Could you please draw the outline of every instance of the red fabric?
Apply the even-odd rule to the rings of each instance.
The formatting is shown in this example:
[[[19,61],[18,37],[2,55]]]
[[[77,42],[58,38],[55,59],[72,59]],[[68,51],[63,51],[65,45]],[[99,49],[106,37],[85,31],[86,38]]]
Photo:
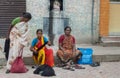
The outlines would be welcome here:
[[[22,57],[17,57],[14,61],[10,70],[11,73],[25,73],[29,70],[25,67]]]
[[[38,40],[38,41],[36,45],[37,49],[38,48],[42,45],[42,41]]]
[[[65,38],[65,35],[61,35],[59,39],[59,43],[62,43]],[[74,45],[75,43],[75,39],[72,35],[72,41]]]
[[[52,67],[54,66],[54,61],[53,50],[51,49],[45,49],[45,64],[46,64]]]

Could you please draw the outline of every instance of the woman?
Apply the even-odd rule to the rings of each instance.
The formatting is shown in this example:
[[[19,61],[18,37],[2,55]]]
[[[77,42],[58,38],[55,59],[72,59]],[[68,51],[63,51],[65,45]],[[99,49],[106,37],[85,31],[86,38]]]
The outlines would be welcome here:
[[[18,17],[12,21],[12,25],[10,26],[9,35],[8,33],[10,40],[10,46],[9,55],[7,63],[7,69],[6,73],[9,73],[11,68],[12,63],[13,63],[17,56],[18,56],[19,52],[22,54],[23,50],[23,49],[28,43],[28,33],[29,31],[27,23],[31,18],[31,14],[27,12],[22,14],[24,15],[22,17]]]
[[[70,69],[70,63],[71,59],[75,64],[77,64],[77,60],[80,58],[81,54],[82,53],[78,50],[76,50],[75,43],[75,38],[69,33],[71,33],[71,29],[68,25],[67,28],[66,26],[64,30],[65,34],[61,35],[59,39],[59,50],[57,51],[57,55],[60,59],[62,63],[67,65],[66,68]]]
[[[4,49],[6,60],[8,60],[9,53],[10,43],[10,38],[9,37],[11,29],[18,23],[23,22],[28,22],[32,17],[30,13],[26,12],[25,11],[21,17],[18,17],[14,19],[13,20],[11,23],[10,27],[9,28],[7,37],[5,41]]]
[[[48,49],[46,46],[46,44],[50,45],[50,43],[47,38],[43,36],[42,29],[38,29],[36,32],[37,36],[37,38],[34,38],[31,45],[30,49],[33,53],[33,59],[35,63],[36,66],[46,64],[52,67],[53,66],[54,66],[53,50],[52,49]]]

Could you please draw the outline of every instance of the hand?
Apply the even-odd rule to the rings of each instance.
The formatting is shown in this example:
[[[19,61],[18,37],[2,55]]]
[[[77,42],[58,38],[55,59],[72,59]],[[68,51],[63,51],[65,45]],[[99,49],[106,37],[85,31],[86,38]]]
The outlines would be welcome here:
[[[23,49],[25,46],[21,44],[20,47],[20,49]]]
[[[17,35],[20,37],[21,37],[21,34],[18,33]]]
[[[2,52],[2,47],[0,45],[0,49]]]
[[[13,63],[13,61],[9,61],[9,64],[12,65]]]
[[[64,52],[63,53],[65,56],[69,54],[65,52]]]
[[[33,54],[36,55],[39,53],[37,51],[33,51]]]
[[[35,53],[37,53],[37,51],[35,49],[31,50]]]
[[[51,42],[49,41],[48,40],[48,45],[51,46]]]

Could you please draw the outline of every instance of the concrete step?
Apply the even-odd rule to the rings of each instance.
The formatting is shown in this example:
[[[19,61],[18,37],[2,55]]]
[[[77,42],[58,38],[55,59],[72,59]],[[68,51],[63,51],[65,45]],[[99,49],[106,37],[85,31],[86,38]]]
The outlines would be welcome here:
[[[108,47],[104,47],[100,45],[85,44],[76,44],[76,47],[79,48],[92,48],[93,50],[93,59],[94,61],[103,62],[109,62],[120,61],[120,48],[118,47],[114,47],[110,46]],[[32,53],[29,49],[30,45],[29,47],[25,47],[24,52],[23,52],[25,64],[34,64],[33,60],[32,59]],[[3,50],[1,50],[0,51],[0,65],[5,65],[6,63],[6,59],[5,61]],[[55,59],[55,63],[58,63],[59,62],[57,56],[56,58],[56,53],[58,49],[57,45],[55,46],[51,46],[52,49],[53,47],[54,53],[53,51]],[[4,43],[5,39],[0,39],[0,45],[2,48],[3,49],[4,47]],[[117,38],[120,38],[120,37],[117,36]],[[115,37],[111,37],[111,38],[115,38],[116,39]]]
[[[120,36],[104,36],[106,37],[101,37],[101,44],[104,46],[120,46]]]
[[[120,61],[120,54],[118,55],[119,54],[114,54],[112,55],[93,55],[93,61],[96,62],[115,62]],[[24,61],[26,65],[33,65],[34,63],[32,57],[24,57]],[[0,65],[5,65],[6,63],[6,62],[5,58],[0,58]],[[55,55],[54,59],[55,57],[55,64],[59,63],[59,61],[57,57]]]

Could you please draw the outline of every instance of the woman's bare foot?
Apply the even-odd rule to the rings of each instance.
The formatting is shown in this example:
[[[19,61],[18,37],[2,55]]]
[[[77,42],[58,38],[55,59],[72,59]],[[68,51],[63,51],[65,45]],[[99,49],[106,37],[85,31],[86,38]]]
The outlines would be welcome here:
[[[73,67],[76,69],[85,69],[85,67],[83,67],[77,64],[76,63]]]

